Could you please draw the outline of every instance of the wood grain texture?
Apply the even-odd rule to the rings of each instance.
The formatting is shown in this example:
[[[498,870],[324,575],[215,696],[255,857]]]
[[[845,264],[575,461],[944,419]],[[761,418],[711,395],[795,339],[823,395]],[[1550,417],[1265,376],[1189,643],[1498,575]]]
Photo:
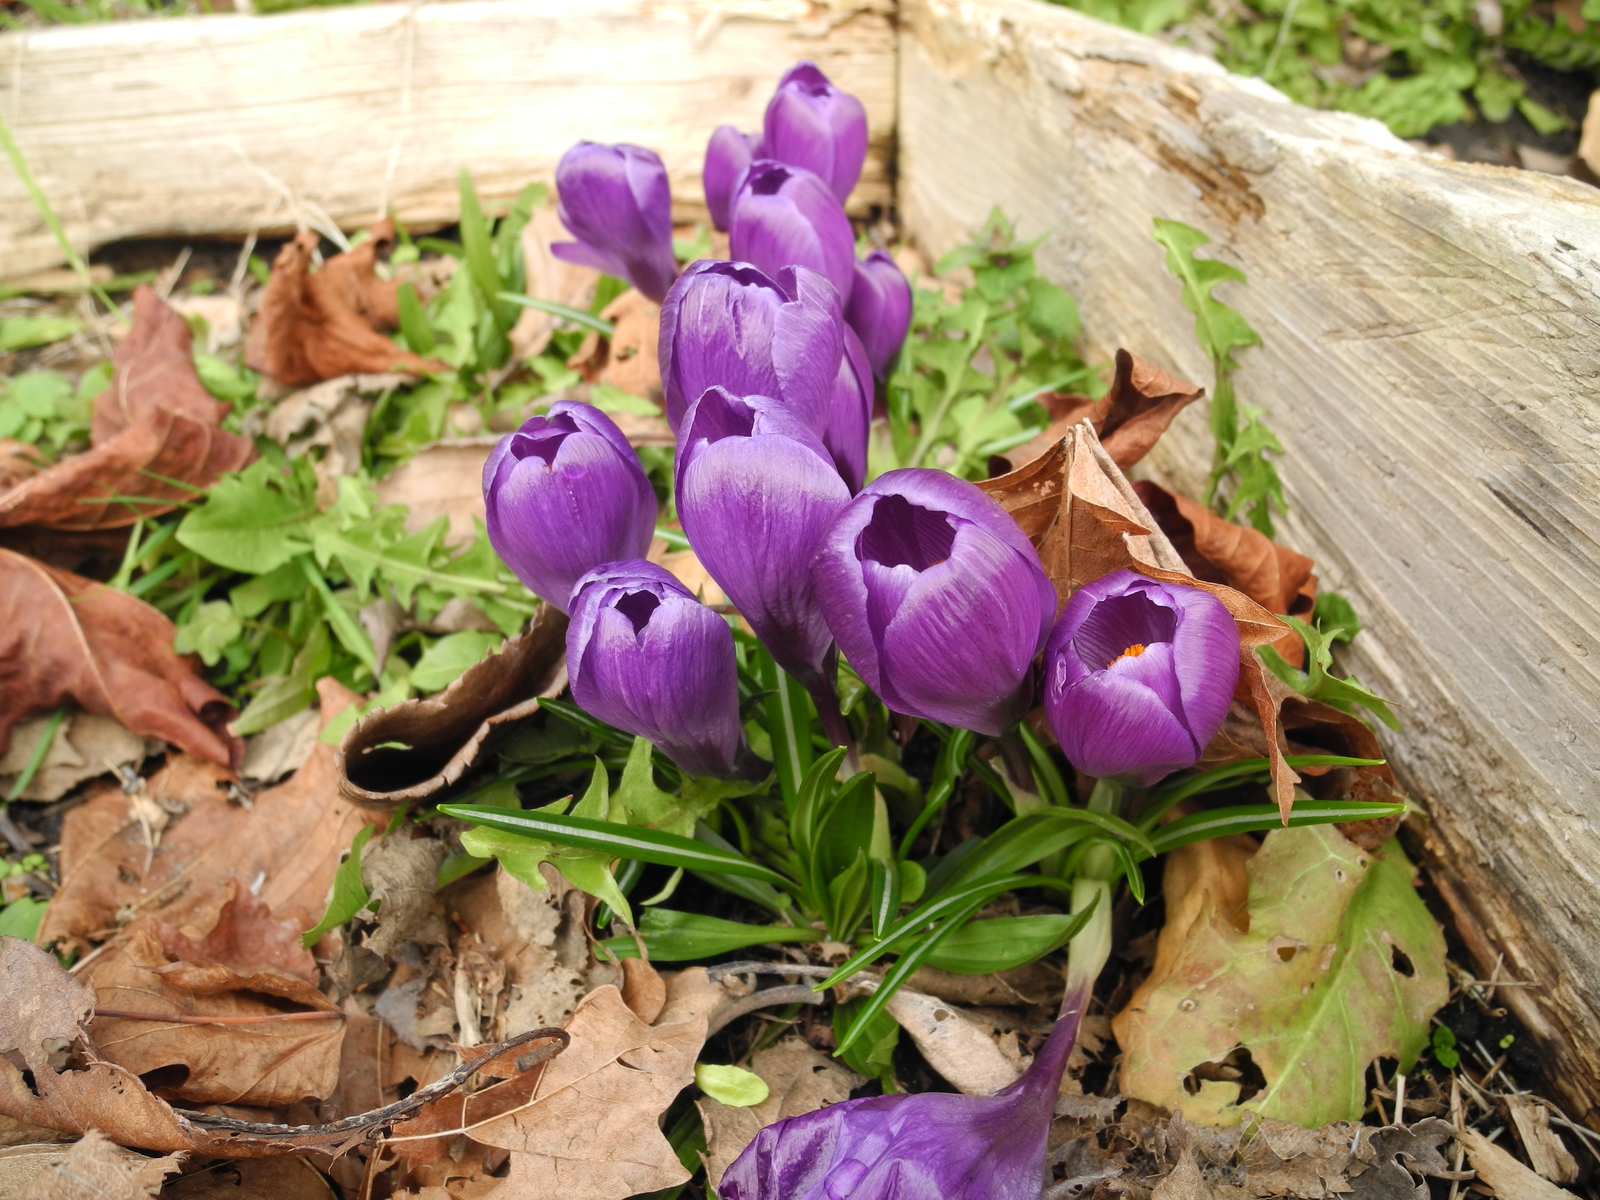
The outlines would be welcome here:
[[[866,105],[873,140],[863,179],[851,201],[856,210],[888,200],[886,155],[894,119],[894,45],[889,0],[471,0],[458,4],[353,6],[268,17],[218,16],[63,27],[0,34],[0,106],[42,187],[80,251],[125,237],[282,231],[326,215],[347,229],[366,224],[388,203],[407,223],[454,222],[459,169],[471,171],[483,196],[505,200],[532,179],[551,180],[560,154],[578,139],[633,142],[656,149],[668,167],[679,217],[704,213],[699,177],[707,137],[719,122],[759,130],[766,101],[783,70],[809,57]],[[59,250],[10,169],[0,171],[0,278],[61,262]]]
[[[1245,269],[1250,284],[1219,289],[1263,335],[1265,346],[1241,352],[1240,399],[1265,408],[1286,449],[1281,465],[1292,506],[1279,537],[1316,558],[1324,587],[1346,592],[1367,624],[1344,665],[1401,707],[1404,732],[1386,739],[1398,771],[1430,815],[1420,839],[1481,972],[1540,985],[1499,991],[1543,1042],[1551,1080],[1578,1112],[1600,1120],[1600,648],[1596,643],[1600,569],[1600,192],[1570,180],[1422,157],[1374,122],[1298,108],[1258,82],[1228,75],[1213,62],[1031,0],[907,0],[902,13],[899,205],[910,232],[933,257],[959,241],[1000,203],[1028,237],[1051,231],[1039,255],[1045,272],[1076,294],[1096,357],[1122,347],[1207,384],[1212,374],[1150,228],[1153,216],[1181,219],[1212,234],[1217,255]],[[1211,452],[1203,405],[1194,405],[1162,440],[1150,472],[1191,495],[1201,495]]]

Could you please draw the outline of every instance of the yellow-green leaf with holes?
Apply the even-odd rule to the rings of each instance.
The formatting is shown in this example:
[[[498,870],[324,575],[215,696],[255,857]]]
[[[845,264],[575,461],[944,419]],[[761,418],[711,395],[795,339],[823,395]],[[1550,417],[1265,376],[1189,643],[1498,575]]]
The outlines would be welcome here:
[[[1427,1042],[1430,1018],[1448,999],[1443,936],[1414,889],[1412,866],[1393,839],[1376,854],[1362,851],[1329,825],[1275,830],[1243,867],[1249,885],[1245,914],[1232,921],[1215,910],[1215,898],[1230,889],[1218,886],[1192,907],[1169,897],[1169,912],[1190,917],[1187,928],[1168,928],[1153,976],[1113,1023],[1124,1056],[1121,1091],[1206,1124],[1237,1124],[1246,1111],[1311,1127],[1332,1121],[1359,1120],[1366,1102],[1366,1070],[1375,1058],[1394,1058],[1407,1070]]]

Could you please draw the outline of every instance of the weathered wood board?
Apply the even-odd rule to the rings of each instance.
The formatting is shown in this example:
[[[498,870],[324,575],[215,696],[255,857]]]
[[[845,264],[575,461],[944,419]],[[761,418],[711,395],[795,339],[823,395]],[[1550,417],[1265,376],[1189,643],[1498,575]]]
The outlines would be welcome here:
[[[998,202],[1029,236],[1051,232],[1040,253],[1045,270],[1077,296],[1096,355],[1124,346],[1204,384],[1212,376],[1151,230],[1153,216],[1183,220],[1212,234],[1216,254],[1248,272],[1248,287],[1225,284],[1217,294],[1246,314],[1266,344],[1240,353],[1240,399],[1265,408],[1282,440],[1290,511],[1279,537],[1317,559],[1324,586],[1349,594],[1367,625],[1344,660],[1362,681],[1400,702],[1404,731],[1385,740],[1405,781],[1432,817],[1422,842],[1484,977],[1537,982],[1497,993],[1542,1038],[1554,1081],[1580,1113],[1600,1116],[1600,519],[1600,192],[1569,180],[1422,157],[1373,122],[1298,108],[1257,82],[1228,75],[1212,62],[1032,0],[908,0],[901,13],[899,205],[910,234],[933,256],[964,238]],[[1163,442],[1152,472],[1201,495],[1211,452],[1201,404]]]
[[[458,171],[466,167],[489,199],[507,198],[532,179],[551,180],[561,152],[578,140],[627,141],[655,148],[667,164],[680,217],[704,212],[699,179],[706,139],[719,122],[754,131],[778,76],[798,59],[811,58],[866,105],[873,139],[866,170],[852,201],[856,209],[888,200],[887,151],[894,118],[894,41],[889,0],[471,0],[457,4],[363,5],[267,17],[217,16],[62,27],[0,34],[0,108],[41,185],[80,251],[126,237],[281,231],[324,218],[353,229],[391,205],[403,220],[420,223],[456,220]],[[12,171],[0,169],[0,279],[61,262],[59,249]]]

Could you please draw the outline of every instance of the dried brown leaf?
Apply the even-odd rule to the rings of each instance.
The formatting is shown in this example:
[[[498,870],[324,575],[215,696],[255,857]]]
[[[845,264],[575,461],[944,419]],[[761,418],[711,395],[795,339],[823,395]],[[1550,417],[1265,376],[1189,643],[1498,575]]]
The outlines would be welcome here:
[[[602,318],[615,323],[606,362],[599,381],[617,387],[631,394],[661,401],[662,387],[658,359],[658,344],[661,307],[631,288],[615,298],[601,313]]]
[[[705,1127],[707,1149],[705,1158],[708,1176],[713,1187],[719,1186],[722,1175],[762,1128],[782,1119],[811,1112],[849,1098],[851,1090],[866,1081],[837,1060],[824,1055],[799,1038],[793,1037],[754,1055],[748,1068],[768,1084],[768,1097],[756,1106],[731,1107],[709,1097],[696,1101]]]
[[[1011,1054],[1006,1053],[991,1026],[957,1008],[954,1004],[901,987],[892,997],[885,1010],[906,1031],[930,1066],[959,1091],[967,1094],[988,1095],[1013,1083],[1024,1069],[1017,1056],[1015,1032],[1008,1035]]]
[[[176,932],[147,918],[128,928],[122,944],[88,965],[82,976],[95,990],[97,1013],[89,1030],[103,1057],[142,1078],[165,1097],[189,1102],[278,1107],[331,1094],[337,1084],[343,1024],[334,1005],[311,983],[268,969],[247,974],[219,964],[199,965],[169,958],[159,933]],[[284,1019],[286,1014],[333,1013],[321,1019]],[[202,1024],[196,1018],[217,1019],[228,1023]]]
[[[140,763],[149,752],[146,741],[112,718],[78,711],[73,712],[56,727],[52,740],[30,783],[18,798],[33,801],[54,801],[80,783],[125,765]],[[52,717],[40,716],[19,723],[12,728],[9,747],[0,758],[0,791],[10,792],[20,774],[32,760],[39,742],[51,725]]]
[[[415,533],[443,514],[450,520],[445,542],[455,546],[472,540],[486,517],[482,483],[484,465],[499,437],[476,437],[436,443],[419,450],[376,485],[378,501],[384,505],[399,503],[407,506],[406,532]]]
[[[0,750],[9,742],[12,725],[30,713],[53,708],[71,698],[89,712],[114,718],[137,735],[160,738],[210,761],[223,764],[239,761],[244,746],[224,728],[235,712],[220,693],[196,676],[190,661],[173,652],[174,625],[155,608],[123,592],[0,548]]]
[[[1537,1173],[1555,1183],[1576,1183],[1579,1178],[1578,1163],[1559,1137],[1549,1126],[1550,1110],[1541,1102],[1528,1095],[1510,1094],[1503,1098],[1530,1164]]]
[[[233,878],[226,881],[227,897],[212,928],[197,943],[183,930],[160,921],[153,922],[152,930],[168,960],[204,967],[221,966],[243,975],[275,973],[315,986],[319,977],[314,955],[300,943],[305,927],[296,922],[274,919],[268,905]]]
[[[1000,456],[1014,469],[1034,460],[1067,436],[1071,428],[1082,421],[1089,420],[1111,458],[1125,471],[1144,457],[1175,418],[1188,405],[1204,395],[1204,389],[1173,376],[1162,369],[1123,350],[1116,351],[1114,381],[1104,397],[1097,401],[1082,396],[1051,393],[1039,399],[1051,417],[1050,426],[1032,439]]]
[[[565,686],[564,660],[566,616],[546,604],[537,611],[526,630],[468,669],[441,694],[410,700],[366,715],[345,734],[336,756],[339,793],[353,803],[388,810],[405,801],[432,797],[455,782],[517,722],[537,712],[540,695],[557,695]]]
[[[600,987],[586,997],[569,1025],[572,1047],[547,1067],[532,1102],[472,1130],[473,1140],[511,1150],[511,1173],[496,1195],[502,1200],[548,1200],[582,1195],[587,1200],[614,1200],[675,1185],[690,1178],[658,1126],[660,1116],[693,1077],[694,1062],[705,1039],[709,1011],[725,994],[723,987],[708,980],[702,968],[678,972],[668,983],[668,1002],[655,1025],[646,1025],[626,1006],[615,987]]]
[[[22,479],[0,495],[0,526],[41,525],[64,530],[89,530],[120,527],[169,511],[226,473],[241,468],[255,456],[251,440],[223,431],[219,423],[230,407],[213,399],[200,382],[193,364],[188,324],[145,285],[136,290],[133,329],[113,354],[115,370],[111,385],[96,398],[91,424],[91,449]],[[115,496],[148,498],[124,501]]]
[[[246,365],[285,384],[300,386],[351,374],[376,374],[400,370],[421,373],[448,371],[446,364],[402,350],[380,332],[398,325],[397,293],[400,282],[379,280],[374,273],[378,253],[393,245],[393,223],[385,220],[374,225],[371,238],[351,250],[330,259],[315,274],[309,270],[318,239],[314,233],[302,232],[279,251],[248,340]]]
[[[25,1185],[2,1193],[31,1200],[148,1200],[162,1191],[163,1179],[179,1169],[182,1160],[177,1154],[153,1159],[122,1148],[98,1131],[90,1130],[81,1139],[68,1145],[48,1148],[41,1163],[42,1171]],[[0,1186],[7,1181],[0,1175]]]
[[[161,1200],[334,1200],[336,1194],[319,1171],[304,1158],[296,1156],[227,1161],[196,1171],[166,1185],[161,1194]]]
[[[439,867],[446,853],[443,841],[404,826],[367,843],[362,852],[362,877],[378,913],[376,929],[363,945],[381,958],[389,958],[408,941],[421,945],[445,945],[447,941],[442,906],[434,895]]]
[[[1150,481],[1141,480],[1132,485],[1196,578],[1229,585],[1273,612],[1310,620],[1315,602],[1317,583],[1312,560],[1275,542],[1254,528],[1233,523],[1185,497],[1170,492]],[[1291,631],[1273,645],[1294,666],[1303,666],[1305,647],[1299,636]]]
[[[1459,1133],[1458,1138],[1480,1182],[1488,1186],[1500,1200],[1574,1200],[1574,1194],[1547,1180],[1472,1128],[1465,1128]]]
[[[154,914],[170,924],[209,928],[226,897],[226,883],[233,878],[254,891],[276,917],[308,927],[323,909],[339,859],[370,815],[338,797],[333,747],[318,742],[304,765],[284,783],[258,793],[250,810],[231,803],[226,790],[232,773],[186,756],[176,756],[144,785],[146,793],[178,812],[154,846],[130,812],[129,797],[116,787],[102,790],[67,815],[62,834],[61,885],[40,930],[43,941],[61,939],[81,947],[94,933],[103,936],[116,922],[118,913]],[[329,678],[319,682],[324,723],[355,697]]]
[[[526,278],[525,291],[528,296],[559,303],[587,311],[591,305],[601,272],[556,258],[550,251],[550,244],[570,237],[553,206],[537,209],[523,230],[521,241]],[[509,334],[515,357],[520,360],[535,357],[544,351],[558,322],[555,315],[531,308],[523,310]]]

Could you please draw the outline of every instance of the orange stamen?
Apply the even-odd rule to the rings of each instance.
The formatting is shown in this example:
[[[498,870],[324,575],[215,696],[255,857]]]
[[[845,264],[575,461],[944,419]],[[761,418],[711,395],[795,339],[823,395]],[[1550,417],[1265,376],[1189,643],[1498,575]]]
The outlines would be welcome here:
[[[1145,652],[1146,648],[1145,644],[1139,643],[1134,643],[1125,649],[1117,658],[1112,660],[1112,662],[1107,664],[1107,669],[1122,658],[1126,658],[1137,657]]]

